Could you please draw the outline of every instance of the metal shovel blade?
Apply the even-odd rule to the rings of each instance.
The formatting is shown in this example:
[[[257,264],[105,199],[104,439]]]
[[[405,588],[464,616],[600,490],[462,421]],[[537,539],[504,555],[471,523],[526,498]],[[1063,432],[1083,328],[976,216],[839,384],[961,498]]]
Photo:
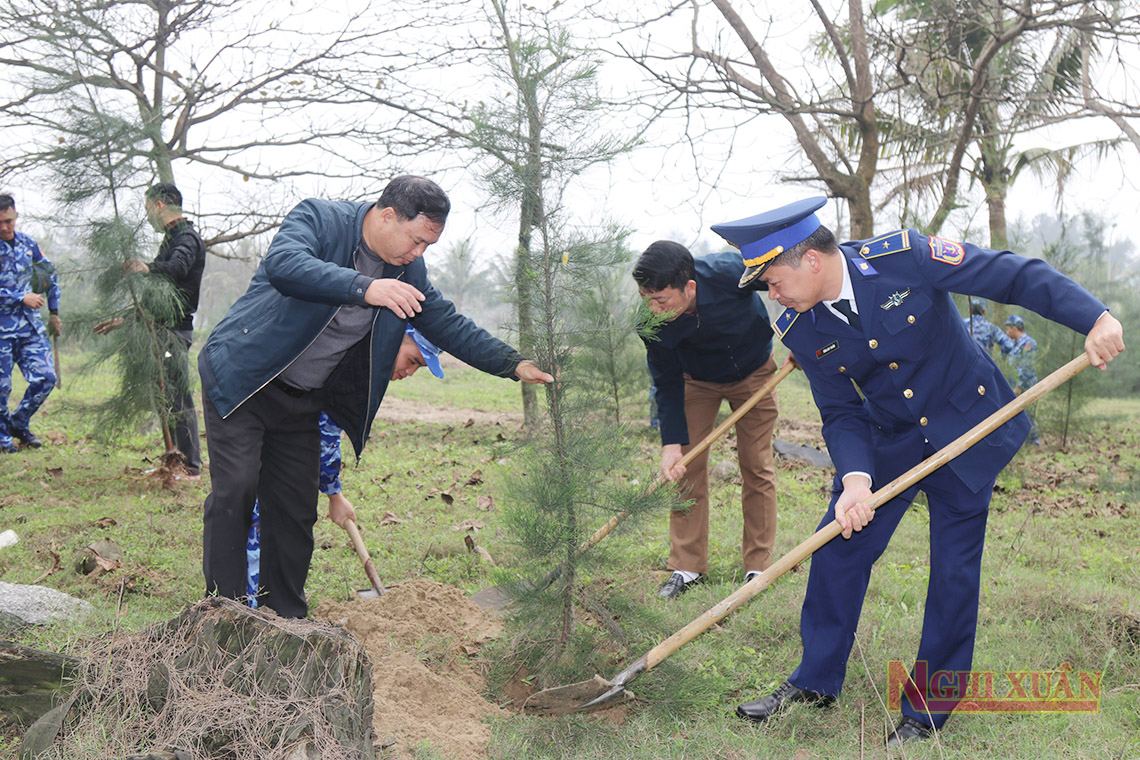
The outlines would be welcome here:
[[[508,592],[504,589],[498,586],[493,586],[478,592],[470,597],[470,600],[477,606],[484,610],[501,615],[505,614],[510,605],[512,600]]]
[[[376,599],[380,597],[384,593],[384,589],[375,587],[373,588],[357,590],[356,593],[357,597],[363,600]]]
[[[593,679],[547,689],[535,693],[526,700],[523,706],[524,713],[532,715],[555,715],[578,712],[586,712],[611,707],[633,699],[633,694],[596,674]]]

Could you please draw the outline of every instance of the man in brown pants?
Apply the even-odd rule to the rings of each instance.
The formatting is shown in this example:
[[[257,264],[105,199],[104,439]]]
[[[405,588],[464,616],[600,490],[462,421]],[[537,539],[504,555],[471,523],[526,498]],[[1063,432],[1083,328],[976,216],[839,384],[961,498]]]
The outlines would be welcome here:
[[[670,524],[671,550],[668,566],[673,572],[658,594],[671,600],[706,578],[708,563],[708,453],[701,454],[686,469],[677,462],[712,431],[723,399],[735,410],[752,396],[776,371],[772,355],[772,331],[765,307],[755,291],[743,291],[737,286],[745,267],[736,252],[715,254],[694,259],[684,246],[667,240],[651,244],[639,259],[632,274],[651,311],[667,319],[646,343],[650,372],[655,384],[663,448],[660,474],[666,481],[676,482],[692,501],[687,511],[672,512]],[[772,439],[777,412],[775,397],[770,394],[737,422],[737,452],[743,480],[743,526],[742,550],[746,582],[770,565],[776,527],[776,503]]]

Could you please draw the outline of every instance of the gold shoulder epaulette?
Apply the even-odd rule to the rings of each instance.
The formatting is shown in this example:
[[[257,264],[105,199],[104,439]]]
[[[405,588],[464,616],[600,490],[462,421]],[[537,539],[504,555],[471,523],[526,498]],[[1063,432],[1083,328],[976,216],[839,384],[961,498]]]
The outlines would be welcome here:
[[[783,337],[799,315],[794,309],[788,308],[779,316],[773,325],[773,329],[777,336],[782,339]]]
[[[908,250],[910,249],[908,230],[903,229],[893,232],[865,243],[859,252],[863,258],[868,259]]]

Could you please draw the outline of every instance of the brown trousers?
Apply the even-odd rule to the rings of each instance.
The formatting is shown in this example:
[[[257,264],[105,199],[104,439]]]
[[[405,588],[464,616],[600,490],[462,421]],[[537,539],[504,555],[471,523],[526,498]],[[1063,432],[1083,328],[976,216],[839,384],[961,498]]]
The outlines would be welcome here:
[[[737,453],[743,482],[742,491],[743,529],[742,543],[743,567],[745,571],[766,570],[771,563],[777,520],[774,457],[772,441],[777,413],[775,392],[761,400],[736,423]],[[668,569],[706,573],[708,568],[708,525],[709,517],[708,454],[706,450],[690,464],[678,485],[691,501],[688,511],[672,511],[670,521],[671,550]],[[682,449],[685,454],[714,430],[722,400],[727,400],[734,411],[752,396],[776,371],[774,359],[770,357],[764,365],[742,381],[731,383],[711,383],[685,378],[685,412],[690,443]]]

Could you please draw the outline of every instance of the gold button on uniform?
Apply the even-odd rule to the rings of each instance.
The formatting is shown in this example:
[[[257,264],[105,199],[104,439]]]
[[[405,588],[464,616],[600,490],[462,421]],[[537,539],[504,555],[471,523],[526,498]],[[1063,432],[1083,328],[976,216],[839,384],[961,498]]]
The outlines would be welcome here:
[[[985,386],[983,385],[979,385],[977,391],[979,395],[983,395],[984,396],[986,392]]]
[[[911,316],[908,316],[907,321],[912,324],[914,324],[916,320],[916,319],[913,315],[909,315]]]
[[[925,416],[920,418],[919,422],[920,426],[925,426],[928,424],[928,420]]]
[[[846,367],[844,366],[840,366],[838,370],[842,373],[846,372]]]
[[[869,342],[869,348],[874,349],[878,347],[878,341],[875,339],[871,339]]]
[[[908,388],[909,389],[905,389],[903,393],[904,397],[908,399],[912,398],[914,394],[912,390]]]
[[[895,362],[892,362],[888,365],[890,370],[897,370],[899,365]]]

